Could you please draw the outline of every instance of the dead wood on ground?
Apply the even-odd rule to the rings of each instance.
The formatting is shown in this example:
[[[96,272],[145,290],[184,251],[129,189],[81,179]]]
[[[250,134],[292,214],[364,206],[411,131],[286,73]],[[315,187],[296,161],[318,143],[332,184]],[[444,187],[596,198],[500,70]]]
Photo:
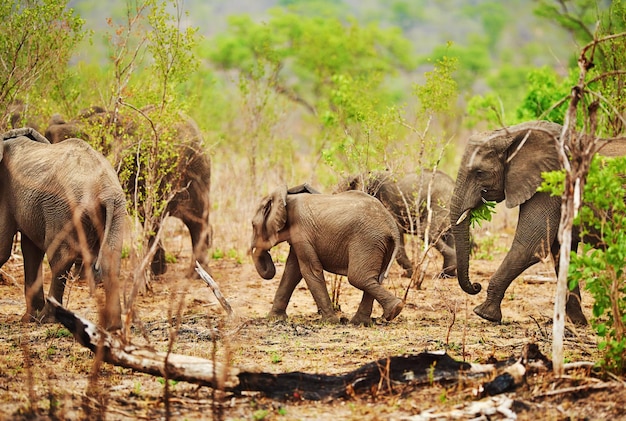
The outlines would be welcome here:
[[[511,391],[521,384],[529,373],[545,372],[551,370],[551,363],[539,350],[536,344],[525,345],[519,358],[492,364],[479,364],[457,361],[443,352],[425,352],[417,354],[387,357],[364,365],[348,373],[337,375],[314,374],[298,372],[276,374],[261,372],[245,372],[208,359],[158,351],[148,346],[135,345],[64,308],[51,297],[49,303],[54,307],[56,319],[71,332],[79,343],[102,356],[104,362],[149,374],[237,393],[249,391],[260,392],[270,398],[284,400],[318,400],[355,397],[361,394],[384,394],[401,393],[422,386],[459,383],[472,386],[474,397],[489,396]]]

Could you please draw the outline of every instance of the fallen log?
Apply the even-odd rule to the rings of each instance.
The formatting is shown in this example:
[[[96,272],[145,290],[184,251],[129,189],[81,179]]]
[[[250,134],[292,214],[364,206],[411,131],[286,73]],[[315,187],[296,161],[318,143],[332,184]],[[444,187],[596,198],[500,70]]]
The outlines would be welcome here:
[[[230,389],[235,387],[239,382],[237,376],[238,370],[207,359],[179,354],[162,352],[157,351],[149,347],[136,345],[127,342],[117,334],[102,329],[91,322],[62,307],[53,297],[47,297],[48,302],[53,306],[56,319],[68,329],[79,343],[88,348],[94,353],[99,352],[105,362],[156,376],[161,376],[171,380],[184,381],[200,385]]]
[[[522,356],[512,364],[479,364],[456,361],[444,352],[424,352],[419,354],[387,357],[364,365],[357,369],[341,375],[331,375],[296,372],[276,374],[260,372],[246,372],[206,359],[172,353],[159,352],[147,346],[133,345],[114,333],[105,331],[89,321],[64,308],[50,296],[48,300],[54,308],[56,319],[68,329],[79,343],[102,356],[104,362],[149,374],[237,393],[248,391],[256,391],[274,399],[287,400],[316,400],[351,397],[363,393],[390,393],[402,387],[449,383],[490,378],[505,366],[524,366],[532,360],[537,361],[538,348],[533,343],[526,346]],[[504,373],[494,379],[497,387],[490,387],[489,381],[479,388],[477,394],[485,390],[490,394],[501,393],[510,390],[520,384],[520,378],[512,378],[511,371],[504,368]]]

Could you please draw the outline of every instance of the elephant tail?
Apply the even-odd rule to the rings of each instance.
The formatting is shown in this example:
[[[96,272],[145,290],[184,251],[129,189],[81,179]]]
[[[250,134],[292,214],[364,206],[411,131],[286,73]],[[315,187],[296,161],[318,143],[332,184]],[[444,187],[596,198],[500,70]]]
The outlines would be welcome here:
[[[121,204],[115,199],[111,199],[106,201],[104,208],[105,214],[105,222],[103,235],[100,244],[98,255],[94,265],[95,273],[101,273],[102,268],[102,264],[105,258],[104,254],[113,252],[113,250],[109,250],[108,244],[112,241],[111,234],[117,207],[124,206],[123,202]]]
[[[396,254],[398,249],[398,240],[392,237],[388,237],[386,250],[385,257],[383,261],[383,267],[378,279],[379,283],[382,283],[384,279],[388,276],[390,269],[395,259]]]

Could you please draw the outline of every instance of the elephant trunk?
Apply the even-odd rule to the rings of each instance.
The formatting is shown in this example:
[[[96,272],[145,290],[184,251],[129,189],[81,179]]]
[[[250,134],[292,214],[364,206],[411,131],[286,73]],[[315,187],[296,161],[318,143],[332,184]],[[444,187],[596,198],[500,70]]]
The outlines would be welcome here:
[[[268,250],[264,250],[257,248],[252,248],[252,257],[257,271],[261,277],[268,280],[273,278],[276,273],[276,269],[271,256]]]
[[[469,277],[469,260],[471,244],[470,237],[470,216],[471,208],[464,209],[462,205],[455,202],[464,196],[463,189],[456,188],[454,193],[451,205],[451,220],[452,230],[454,237],[457,261],[457,277],[459,285],[468,294],[474,295],[480,293],[482,286],[478,283],[471,283]],[[457,192],[458,189],[461,193]]]

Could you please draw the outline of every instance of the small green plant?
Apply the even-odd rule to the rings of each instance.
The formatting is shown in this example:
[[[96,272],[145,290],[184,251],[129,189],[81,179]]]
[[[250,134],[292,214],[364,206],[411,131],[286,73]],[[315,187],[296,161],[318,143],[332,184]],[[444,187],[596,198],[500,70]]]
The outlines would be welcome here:
[[[55,328],[47,329],[45,335],[46,339],[72,337],[72,333],[66,328],[62,327],[63,328]]]
[[[436,361],[432,363],[428,370],[428,381],[431,386],[434,384],[435,378],[434,374],[435,376]]]
[[[50,358],[57,354],[57,350],[56,346],[52,345],[48,347],[46,351],[47,357]]]
[[[439,402],[442,403],[446,403],[448,399],[447,394],[447,390],[445,389],[443,389],[438,398]]]
[[[270,413],[268,410],[264,409],[258,409],[260,410],[256,410],[252,415],[253,420],[257,421],[261,421],[267,418]]]
[[[166,263],[171,264],[176,263],[177,261],[177,257],[174,255],[170,253],[166,253],[165,258]]]
[[[124,245],[122,249],[122,255],[121,253],[122,259],[128,259],[130,256],[130,248],[128,245]]]
[[[141,397],[142,394],[141,393],[142,386],[140,382],[138,381],[137,380],[134,384],[133,390],[130,394],[137,397]]]
[[[280,354],[276,351],[270,351],[270,355],[271,363],[273,364],[277,364],[281,362],[282,362],[282,358]]]
[[[178,382],[178,381],[170,379],[168,382],[168,383],[170,387],[174,387]],[[165,385],[165,379],[162,377],[158,377],[157,380],[161,385]]]
[[[217,248],[213,250],[212,255],[212,259],[215,260],[219,260],[224,258],[225,256],[225,252],[221,249],[219,248]]]

